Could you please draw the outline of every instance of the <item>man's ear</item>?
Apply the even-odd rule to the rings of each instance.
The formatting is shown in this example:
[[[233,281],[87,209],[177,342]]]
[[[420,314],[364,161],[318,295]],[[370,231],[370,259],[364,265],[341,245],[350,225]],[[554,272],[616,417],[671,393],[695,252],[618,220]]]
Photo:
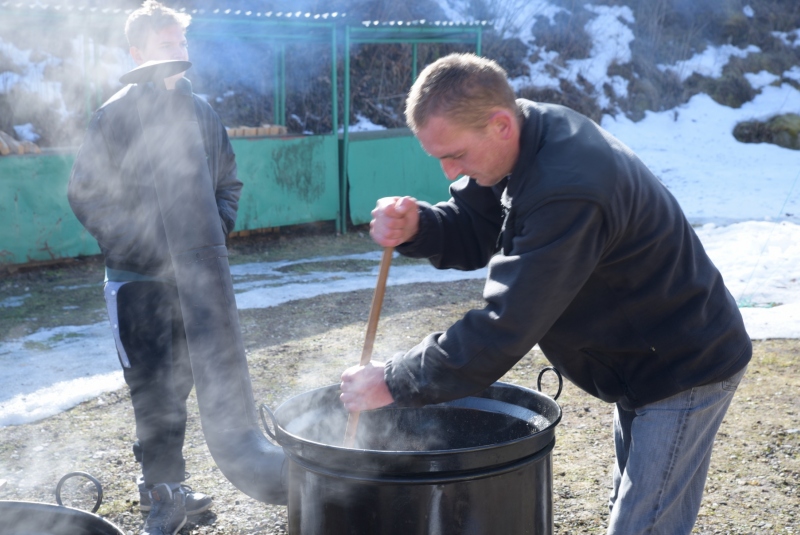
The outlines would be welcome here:
[[[134,61],[137,65],[141,65],[145,62],[141,52],[138,47],[132,45],[129,49],[130,54]]]
[[[502,140],[507,140],[513,137],[515,117],[509,110],[503,109],[497,109],[490,117],[489,125],[492,131]]]

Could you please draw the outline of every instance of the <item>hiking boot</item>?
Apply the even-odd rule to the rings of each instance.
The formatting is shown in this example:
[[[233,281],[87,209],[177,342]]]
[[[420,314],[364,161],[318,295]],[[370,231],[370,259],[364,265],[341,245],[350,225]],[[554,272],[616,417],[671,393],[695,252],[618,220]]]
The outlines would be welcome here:
[[[187,485],[181,483],[181,488],[185,496],[185,508],[187,516],[193,516],[207,511],[211,506],[213,502],[212,497],[200,492],[195,492]],[[140,511],[147,512],[151,510],[151,503],[149,493],[141,477],[140,476],[138,483],[140,498]]]
[[[161,483],[154,486],[149,492],[150,512],[147,518],[141,535],[175,535],[185,525],[187,518],[185,507],[185,500],[186,496],[182,487],[179,486],[173,491],[168,483]]]

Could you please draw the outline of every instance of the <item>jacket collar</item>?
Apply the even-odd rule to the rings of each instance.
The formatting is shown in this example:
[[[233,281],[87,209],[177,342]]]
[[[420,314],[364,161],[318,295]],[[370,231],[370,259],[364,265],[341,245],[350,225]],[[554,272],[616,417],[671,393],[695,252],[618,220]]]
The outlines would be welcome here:
[[[511,174],[505,182],[507,186],[502,196],[502,203],[505,208],[510,209],[514,197],[518,195],[529,180],[535,180],[535,176],[531,173],[540,145],[542,137],[540,112],[534,102],[524,99],[517,99],[517,105],[522,117],[519,143],[520,147],[519,156]]]

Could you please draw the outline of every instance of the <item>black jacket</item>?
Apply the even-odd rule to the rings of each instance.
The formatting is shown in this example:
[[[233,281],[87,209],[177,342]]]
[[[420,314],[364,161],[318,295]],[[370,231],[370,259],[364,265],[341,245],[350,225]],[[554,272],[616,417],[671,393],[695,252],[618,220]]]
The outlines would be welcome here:
[[[582,115],[563,107],[519,100],[523,116],[520,157],[511,175],[495,188],[482,187],[465,177],[451,185],[451,200],[432,206],[420,204],[420,231],[413,241],[398,248],[405,255],[429,258],[436,267],[470,270],[490,266],[484,293],[486,308],[469,312],[445,332],[432,334],[409,352],[388,361],[385,376],[390,391],[399,405],[418,405],[439,402],[475,393],[497,380],[538,342],[545,355],[563,375],[592,395],[630,409],[668,397],[684,390],[728,378],[747,364],[753,351],[738,308],[674,197],[627,147]]]
[[[156,90],[146,85],[131,85],[125,87],[95,112],[75,161],[68,188],[70,206],[81,223],[97,240],[108,267],[149,276],[170,278],[172,273],[171,260],[153,184],[148,172],[148,158],[142,139],[142,130],[135,102],[143,92]],[[222,227],[226,234],[234,228],[242,183],[238,180],[234,154],[225,129],[214,110],[194,94],[194,106],[202,136]]]

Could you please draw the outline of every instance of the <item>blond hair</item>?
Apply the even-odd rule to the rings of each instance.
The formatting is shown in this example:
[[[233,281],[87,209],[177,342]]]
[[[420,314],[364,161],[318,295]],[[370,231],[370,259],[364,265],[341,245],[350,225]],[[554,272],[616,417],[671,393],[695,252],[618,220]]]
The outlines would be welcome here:
[[[513,89],[508,82],[506,71],[494,61],[471,54],[462,54],[454,53],[441,58],[426,67],[412,86],[406,101],[406,121],[410,129],[416,133],[421,129],[432,115],[441,116],[461,126],[480,129],[486,126],[492,111],[499,107],[510,110],[515,114],[519,113],[516,104],[516,97]]]
[[[191,23],[191,15],[177,11],[166,6],[155,0],[146,0],[141,7],[131,13],[126,20],[125,33],[130,47],[144,48],[149,31],[158,32],[166,27],[177,24],[185,31]]]

